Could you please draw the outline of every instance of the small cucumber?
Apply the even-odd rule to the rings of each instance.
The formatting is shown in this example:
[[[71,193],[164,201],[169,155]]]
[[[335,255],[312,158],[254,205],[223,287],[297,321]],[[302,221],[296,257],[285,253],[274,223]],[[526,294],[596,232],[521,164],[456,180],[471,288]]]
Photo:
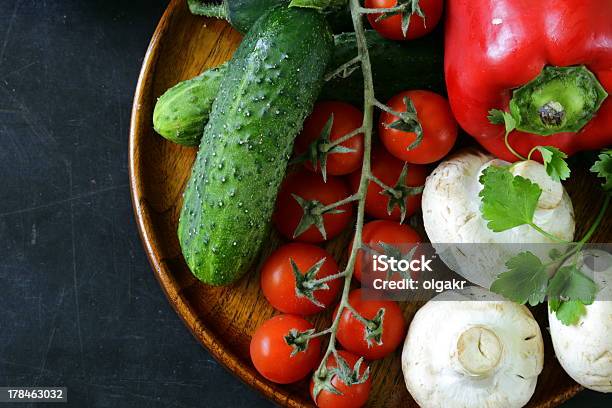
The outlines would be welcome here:
[[[194,14],[210,17],[226,19],[233,27],[242,33],[246,33],[261,15],[271,8],[280,5],[288,5],[291,0],[187,0],[190,11]],[[327,13],[327,18],[334,32],[339,33],[352,30],[353,26],[347,1],[347,6]]]
[[[224,65],[208,70],[196,77],[179,83],[163,94],[156,103],[153,115],[153,122],[154,128],[160,135],[173,142],[188,146],[197,146],[200,141],[214,101],[217,95],[226,70]]]
[[[293,148],[293,142],[306,117],[311,111],[323,83],[323,79],[333,51],[333,39],[325,18],[314,10],[280,7],[271,10],[259,19],[245,37],[231,60],[212,109],[185,194],[179,222],[178,235],[184,257],[193,274],[203,282],[214,285],[224,285],[234,282],[252,266],[267,235],[277,193]]]
[[[435,35],[402,44],[382,38],[372,29],[365,32],[369,48],[377,97],[382,101],[386,101],[400,91],[412,89],[427,89],[437,92],[444,92],[443,57],[442,37]],[[200,76],[188,81],[194,81],[190,86],[201,92],[197,106],[189,106],[193,100],[192,96],[179,84],[167,91],[157,103],[165,105],[158,109],[166,114],[154,116],[155,129],[169,129],[168,134],[161,134],[166,138],[180,144],[191,146],[199,144],[202,132],[197,133],[196,129],[203,129],[217,92],[227,68],[225,64],[214,70],[215,74],[211,76]],[[319,99],[324,100],[340,100],[360,106],[363,98],[363,81],[361,71],[358,69],[346,78],[337,77],[325,84]],[[334,56],[327,70],[333,70],[357,55],[357,46],[354,32],[334,36]],[[178,134],[182,135],[180,140],[174,136]]]

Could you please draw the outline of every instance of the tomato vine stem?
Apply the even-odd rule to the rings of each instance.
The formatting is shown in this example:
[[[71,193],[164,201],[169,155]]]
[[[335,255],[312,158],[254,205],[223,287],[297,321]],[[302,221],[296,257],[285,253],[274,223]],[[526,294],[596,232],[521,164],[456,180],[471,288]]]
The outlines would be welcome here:
[[[331,332],[331,328],[330,328],[325,329],[325,330],[308,335],[308,338],[309,340],[315,338],[329,334]]]
[[[324,375],[326,371],[325,365],[330,355],[336,353],[336,337],[341,315],[346,307],[350,307],[348,301],[350,287],[358,252],[362,245],[362,233],[365,215],[365,198],[369,182],[372,176],[370,167],[374,107],[377,102],[375,98],[372,74],[372,69],[362,19],[362,14],[367,13],[369,9],[365,9],[360,6],[359,0],[350,0],[350,10],[356,36],[357,48],[363,74],[364,86],[364,103],[362,132],[364,133],[364,150],[362,168],[358,192],[359,197],[354,241],[348,261],[344,271],[346,274],[342,294],[337,313],[329,329],[330,339],[326,350],[321,362],[314,375],[320,377]]]
[[[401,5],[389,8],[367,8],[359,6],[357,7],[356,11],[359,15],[362,14],[374,14],[395,13],[402,12],[406,10],[408,4],[401,4]]]
[[[367,328],[372,329],[376,328],[375,327],[374,323],[370,320],[364,317],[348,303],[346,305],[346,309],[350,311],[351,314]]]
[[[329,282],[346,276],[347,275],[346,270],[336,274],[327,276],[323,278],[314,280],[311,283],[313,286]]]
[[[372,181],[382,188],[384,190],[390,190],[391,188],[391,187],[387,185],[374,175],[372,173],[369,178]]]
[[[326,212],[334,209],[341,206],[355,201],[359,201],[362,197],[361,193],[357,193],[345,198],[341,200],[328,205],[322,208],[321,211],[322,214]]]
[[[356,136],[361,133],[363,133],[364,128],[362,126],[341,137],[323,146],[326,151],[328,151],[337,146]]]
[[[329,81],[337,76],[342,74],[343,78],[349,75],[349,71],[352,72],[352,68],[357,66],[361,61],[360,56],[356,56],[339,67],[325,76],[325,81]]]
[[[374,105],[380,109],[392,115],[399,117],[401,116],[401,113],[396,111],[395,111],[388,106],[386,104],[382,103],[376,99],[374,101]]]

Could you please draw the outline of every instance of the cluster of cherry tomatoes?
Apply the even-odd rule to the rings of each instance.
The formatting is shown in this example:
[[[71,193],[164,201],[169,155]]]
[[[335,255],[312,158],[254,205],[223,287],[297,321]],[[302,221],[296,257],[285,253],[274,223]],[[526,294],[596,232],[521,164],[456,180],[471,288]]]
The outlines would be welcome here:
[[[331,254],[317,245],[336,237],[350,225],[354,214],[354,201],[334,205],[359,191],[364,144],[362,133],[348,139],[344,136],[360,131],[364,114],[354,106],[342,102],[332,101],[317,103],[295,143],[295,155],[303,164],[302,168],[288,175],[281,186],[273,220],[278,231],[291,242],[280,247],[265,261],[261,273],[261,288],[268,302],[281,313],[261,325],[252,337],[250,348],[251,359],[256,369],[268,380],[282,384],[297,382],[307,377],[321,363],[321,338],[325,331],[316,335],[314,326],[303,317],[325,311],[337,301],[344,282],[338,265]],[[361,283],[365,266],[365,248],[382,253],[390,247],[422,242],[419,234],[403,223],[403,219],[416,213],[420,209],[421,190],[428,172],[427,165],[440,160],[449,153],[456,141],[458,128],[446,99],[432,92],[416,90],[399,93],[386,103],[388,109],[380,114],[377,124],[377,136],[371,156],[371,172],[374,179],[368,183],[364,212],[374,220],[365,224],[362,233],[362,245],[355,266],[354,278]],[[313,377],[310,384],[311,395],[319,408],[360,407],[367,401],[371,385],[367,363],[360,361],[361,356],[369,361],[383,358],[393,352],[403,340],[407,327],[402,311],[396,302],[385,300],[365,300],[360,289],[354,289],[349,293],[348,307],[344,307],[335,336],[343,350],[331,354],[325,363],[329,383],[333,388],[321,387]],[[394,39],[409,39],[424,35],[436,25],[441,15],[442,1],[420,1],[428,20],[415,15],[406,35],[402,32],[400,15],[378,20],[375,14],[368,15],[371,24],[382,36]],[[376,8],[394,7],[396,0],[366,0],[365,7]],[[411,112],[415,122],[402,127],[393,125],[407,120],[393,113]],[[334,319],[338,312],[338,305],[334,312]]]
[[[261,286],[264,296],[274,308],[283,313],[265,322],[252,337],[250,352],[254,367],[270,381],[285,384],[302,380],[319,365],[321,357],[321,339],[299,333],[314,333],[314,326],[303,317],[324,311],[337,301],[344,279],[333,277],[341,272],[332,255],[317,245],[335,237],[349,226],[354,215],[353,202],[349,202],[321,215],[322,226],[313,221],[307,228],[299,228],[305,213],[305,207],[317,202],[323,207],[332,205],[358,192],[364,146],[363,135],[359,134],[339,144],[343,149],[326,149],[322,144],[329,144],[361,127],[363,116],[359,109],[342,102],[320,102],[306,121],[302,132],[296,141],[295,157],[305,157],[303,168],[288,175],[281,188],[274,217],[276,228],[287,239],[293,241],[278,248],[264,263],[261,273]],[[414,104],[422,131],[422,139],[416,147],[409,149],[418,137],[416,133],[394,129],[387,126],[400,118],[387,112],[382,113],[378,121],[378,140],[375,144],[371,160],[372,174],[385,185],[393,187],[403,185],[416,190],[425,183],[427,164],[440,160],[453,148],[457,135],[457,127],[447,102],[442,96],[426,91],[408,91],[396,95],[387,104],[392,111],[406,112],[406,97]],[[349,293],[349,305],[362,317],[357,318],[349,308],[344,308],[335,337],[343,349],[338,355],[352,368],[361,356],[368,360],[381,359],[394,351],[405,337],[406,323],[398,303],[385,300],[363,300],[360,288]],[[378,183],[371,181],[368,186],[365,208],[367,215],[376,219],[365,224],[362,234],[363,245],[380,252],[383,245],[402,245],[421,242],[418,232],[400,222],[402,216],[399,203],[389,210],[389,201],[395,199]],[[357,384],[346,384],[337,376],[330,380],[341,395],[322,389],[314,399],[319,407],[359,407],[367,400],[371,383],[369,379]],[[406,217],[412,215],[420,208],[420,192],[403,196]],[[354,276],[359,282],[362,278],[363,256],[358,256]],[[336,357],[332,354],[326,363],[327,367],[338,367]],[[385,311],[379,327],[375,327],[381,308]],[[357,377],[368,369],[365,363],[358,367]],[[368,337],[368,332],[378,332],[378,338]],[[362,318],[366,319],[373,326],[368,328]],[[321,173],[325,165],[325,181]],[[315,385],[311,380],[311,392]]]

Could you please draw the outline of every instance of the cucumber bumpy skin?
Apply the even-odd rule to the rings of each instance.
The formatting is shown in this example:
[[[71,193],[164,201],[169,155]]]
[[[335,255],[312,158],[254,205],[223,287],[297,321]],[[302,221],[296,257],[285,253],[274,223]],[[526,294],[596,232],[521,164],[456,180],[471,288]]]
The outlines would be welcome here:
[[[332,35],[323,16],[312,10],[282,7],[273,9],[259,19],[245,37],[229,64],[226,75],[214,104],[184,196],[178,231],[179,239],[184,257],[193,274],[204,283],[215,285],[229,284],[241,277],[253,264],[267,235],[277,193],[291,154],[295,137],[301,129],[304,120],[311,111],[322,85],[333,47]]]
[[[208,120],[212,105],[217,95],[226,70],[224,65],[205,71],[197,77],[179,83],[165,92],[156,103],[153,115],[153,123],[155,131],[172,142],[187,146],[197,146],[201,140],[205,125]]]

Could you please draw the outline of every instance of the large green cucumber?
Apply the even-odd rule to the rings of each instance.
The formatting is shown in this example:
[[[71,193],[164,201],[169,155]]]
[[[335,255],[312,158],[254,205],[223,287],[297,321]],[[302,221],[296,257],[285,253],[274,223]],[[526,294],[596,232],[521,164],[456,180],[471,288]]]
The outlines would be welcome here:
[[[291,0],[188,0],[188,6],[193,14],[226,19],[234,28],[245,34],[261,15],[271,8],[278,5],[288,5]],[[352,23],[347,1],[347,6],[341,9],[332,11],[327,14],[327,19],[331,26],[333,31],[338,33],[352,30]]]
[[[228,65],[227,71],[212,109],[186,190],[178,228],[178,235],[184,257],[193,274],[203,282],[214,285],[230,284],[251,267],[267,234],[276,196],[292,151],[294,140],[320,91],[325,73],[333,51],[333,38],[324,17],[312,10],[281,7],[273,9],[259,19],[245,37]]]
[[[442,40],[436,35],[405,43],[387,40],[381,37],[373,29],[366,32],[378,100],[385,101],[398,92],[409,89],[428,89],[443,93],[444,87]],[[168,90],[160,99],[155,107],[154,127],[163,136],[174,142],[190,146],[198,145],[203,133],[196,130],[203,129],[226,70],[225,64],[213,70],[206,71],[203,75],[187,81],[188,86],[182,86],[183,82]],[[337,77],[324,85],[320,99],[345,101],[360,106],[363,95],[363,78],[359,68],[346,78]],[[334,55],[328,69],[333,69],[352,59],[357,53],[357,46],[354,32],[334,36]],[[193,94],[199,95],[194,105]],[[206,75],[210,71],[214,71],[214,75]]]
[[[153,115],[153,122],[154,128],[160,135],[173,142],[188,146],[195,146],[199,144],[214,101],[218,93],[222,80],[226,73],[226,64],[219,67],[207,70],[197,77],[181,82],[171,88],[160,97],[156,103]]]

